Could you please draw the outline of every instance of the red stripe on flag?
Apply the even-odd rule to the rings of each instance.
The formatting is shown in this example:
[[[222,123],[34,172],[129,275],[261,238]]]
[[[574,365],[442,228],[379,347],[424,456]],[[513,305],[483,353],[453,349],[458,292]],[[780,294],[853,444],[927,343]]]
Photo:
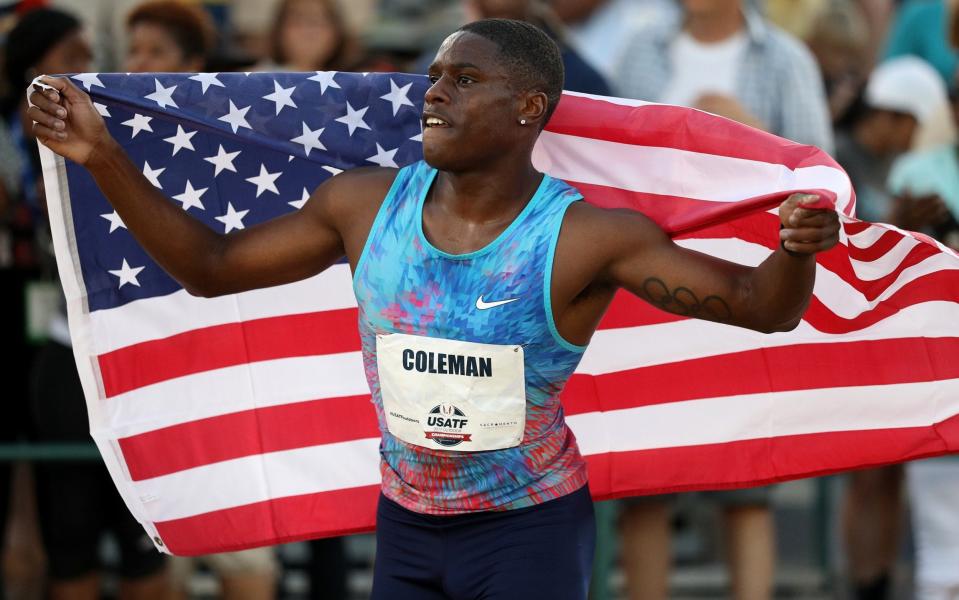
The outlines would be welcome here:
[[[344,535],[372,531],[374,526],[376,502],[380,491],[379,484],[275,499],[179,519],[154,523],[165,546],[174,554],[188,556],[218,552],[237,551],[255,546],[278,544],[321,537]]]
[[[360,351],[360,343],[357,328],[357,309],[352,308],[266,318],[201,328],[162,339],[143,342],[100,355],[98,359],[106,397],[109,398],[141,387],[192,374],[254,362],[283,358]]]
[[[641,212],[655,222],[665,231],[672,236],[684,235],[756,213],[761,213],[782,203],[793,191],[778,192],[734,202],[712,201],[634,191],[594,184],[566,181],[578,188],[588,203],[611,210],[625,208]],[[824,190],[808,189],[799,191],[821,194],[832,202],[836,199],[834,193]],[[766,239],[774,238],[767,232]]]
[[[959,295],[959,271],[935,271],[911,282],[878,304],[874,308],[849,319],[837,315],[817,298],[813,297],[803,319],[820,332],[828,334],[844,334],[864,329],[875,324],[907,307],[925,302],[936,301],[954,302]]]
[[[376,414],[369,395],[314,400],[261,408],[192,421],[120,439],[119,444],[133,481],[148,479],[207,464],[251,455],[361,439],[379,437]]]
[[[741,124],[737,122],[683,107],[664,105],[625,106],[604,100],[564,94],[546,128],[550,132],[640,146],[672,148],[694,152],[785,165],[791,169],[820,165],[841,168],[832,158],[817,148],[800,144]]]
[[[886,230],[880,235],[878,239],[869,246],[864,248],[860,248],[851,242],[848,246],[849,257],[858,261],[867,262],[871,262],[881,258],[889,251],[902,241],[904,237],[902,234],[894,230]]]
[[[930,338],[916,337],[850,342],[803,344],[758,349],[663,364],[600,375],[574,374],[562,392],[564,410],[568,416],[599,411],[609,411],[682,401],[750,394],[858,386],[912,383],[959,378],[959,338]],[[766,366],[760,372],[756,368],[760,363]],[[904,356],[914,357],[912,361],[902,360]]]
[[[807,477],[826,475],[854,468],[866,468],[921,458],[959,450],[955,442],[959,427],[959,416],[955,416],[935,426],[818,433],[683,447],[674,447],[586,456],[593,499],[608,499],[620,497],[709,489],[742,488]],[[945,431],[951,432],[951,437],[942,436]],[[950,446],[945,439],[953,440]]]

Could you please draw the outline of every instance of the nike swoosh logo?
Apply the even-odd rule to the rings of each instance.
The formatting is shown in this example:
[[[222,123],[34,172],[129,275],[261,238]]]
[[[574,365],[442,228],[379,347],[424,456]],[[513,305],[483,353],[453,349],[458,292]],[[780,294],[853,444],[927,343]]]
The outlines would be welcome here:
[[[484,310],[496,307],[513,302],[519,300],[519,297],[504,300],[489,302],[485,302],[482,294],[476,301],[475,307],[480,310]]]

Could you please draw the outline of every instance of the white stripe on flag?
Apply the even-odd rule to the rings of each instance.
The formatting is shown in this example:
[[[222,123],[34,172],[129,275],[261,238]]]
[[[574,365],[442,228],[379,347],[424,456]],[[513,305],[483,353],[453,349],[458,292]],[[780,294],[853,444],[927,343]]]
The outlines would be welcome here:
[[[91,430],[92,435],[120,438],[195,420],[252,409],[309,400],[369,394],[360,352],[290,358],[255,362],[170,379],[102,400],[102,417]]]
[[[837,190],[840,203],[848,200],[851,188],[848,178],[842,171],[826,166],[812,166],[792,170],[784,165],[701,153],[671,148],[639,146],[543,131],[534,150],[533,158],[536,168],[549,172],[551,176],[582,183],[602,185],[632,191],[703,200],[731,202],[781,191],[812,188]]]
[[[115,308],[95,311],[91,315],[97,354],[102,354],[139,343],[164,338],[196,329],[229,323],[290,314],[298,314],[357,307],[352,288],[352,278],[349,265],[338,264],[315,276],[295,283],[214,298],[200,298],[191,295],[184,290],[165,296],[135,301]]]
[[[721,443],[772,437],[840,431],[855,431],[928,426],[959,414],[959,379],[919,383],[815,389],[713,398],[644,406],[601,413],[589,413],[571,416],[567,420],[584,454],[597,454],[609,451],[627,451]]]
[[[380,484],[378,438],[364,439],[249,456],[188,469],[131,484],[151,521],[165,521],[282,497]]]

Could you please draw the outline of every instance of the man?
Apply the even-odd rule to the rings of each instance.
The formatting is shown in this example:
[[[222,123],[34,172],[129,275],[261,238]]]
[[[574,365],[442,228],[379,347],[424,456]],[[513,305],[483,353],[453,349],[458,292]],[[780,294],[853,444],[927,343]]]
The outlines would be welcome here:
[[[364,361],[381,431],[382,492],[377,513],[377,546],[372,597],[398,599],[549,597],[586,598],[596,531],[583,460],[562,415],[559,395],[617,288],[623,287],[666,310],[767,331],[795,328],[811,296],[817,252],[836,245],[839,225],[835,212],[810,210],[807,196],[791,196],[781,207],[783,246],[754,269],[679,248],[651,221],[638,213],[602,210],[578,201],[577,190],[532,168],[531,150],[560,98],[564,74],[558,48],[542,31],[524,22],[494,19],[467,24],[445,40],[428,72],[432,85],[425,95],[423,145],[425,159],[402,169],[364,168],[342,173],[317,188],[302,210],[225,236],[217,234],[165,200],[118,148],[88,98],[66,79],[44,77],[53,90],[30,92],[35,131],[51,149],[85,166],[143,246],[191,293],[208,298],[312,277],[345,255],[353,272]]]
[[[682,0],[682,13],[655,23],[633,36],[616,70],[617,94],[632,98],[694,107],[732,119],[789,139],[816,146],[828,152],[832,152],[832,136],[827,103],[819,70],[810,52],[800,41],[766,21],[760,14],[740,0]]]

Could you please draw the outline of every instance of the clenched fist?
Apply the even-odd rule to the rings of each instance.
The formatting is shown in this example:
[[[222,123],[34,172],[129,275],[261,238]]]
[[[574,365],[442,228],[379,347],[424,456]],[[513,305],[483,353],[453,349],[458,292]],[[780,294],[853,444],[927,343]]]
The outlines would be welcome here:
[[[32,128],[33,133],[39,141],[58,154],[84,165],[100,151],[113,141],[101,116],[94,106],[89,96],[78,88],[67,78],[44,76],[39,80],[53,89],[48,89],[35,84],[28,88],[28,97],[31,105],[27,112],[28,116],[34,121]]]
[[[838,242],[840,225],[838,215],[834,210],[808,208],[818,201],[818,196],[807,194],[792,194],[779,206],[779,214],[782,226],[780,238],[784,248],[790,252],[809,255],[832,248]]]

